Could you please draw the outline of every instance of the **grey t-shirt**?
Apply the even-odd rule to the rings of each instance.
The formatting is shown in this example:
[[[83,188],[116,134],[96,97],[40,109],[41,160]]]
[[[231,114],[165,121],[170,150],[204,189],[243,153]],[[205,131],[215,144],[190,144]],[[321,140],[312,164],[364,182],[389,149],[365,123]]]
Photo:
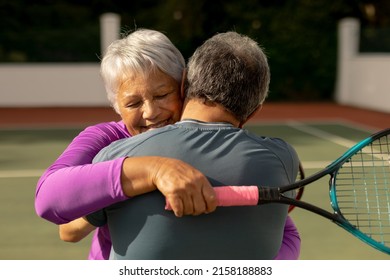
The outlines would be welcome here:
[[[165,200],[160,192],[156,191],[148,194],[141,195],[103,209],[88,216],[89,222],[96,226],[101,226],[108,222],[113,248],[110,258],[117,259],[272,259],[276,256],[281,245],[285,220],[287,216],[287,205],[277,204],[269,204],[258,206],[220,207],[213,213],[197,216],[174,217],[173,212],[164,210]],[[101,151],[95,158],[95,162],[108,160],[124,156],[145,156],[150,155],[171,157],[183,160],[198,169],[206,175],[212,185],[216,187],[226,185],[251,185],[274,186],[286,185],[293,182],[297,176],[299,160],[294,149],[281,139],[260,137],[226,123],[205,123],[193,120],[185,120],[172,125],[143,133],[132,138],[117,141]]]

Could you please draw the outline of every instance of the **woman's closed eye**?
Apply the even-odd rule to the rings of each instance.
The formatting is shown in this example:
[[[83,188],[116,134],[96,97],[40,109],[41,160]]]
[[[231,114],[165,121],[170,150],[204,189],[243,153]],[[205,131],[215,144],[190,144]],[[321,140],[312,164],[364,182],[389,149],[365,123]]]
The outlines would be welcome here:
[[[160,94],[153,97],[157,100],[160,100],[165,98],[169,96],[172,92],[167,92],[169,93]]]
[[[126,104],[126,107],[129,108],[137,108],[141,106],[142,104],[142,102],[140,101],[133,101],[135,102],[130,102]]]

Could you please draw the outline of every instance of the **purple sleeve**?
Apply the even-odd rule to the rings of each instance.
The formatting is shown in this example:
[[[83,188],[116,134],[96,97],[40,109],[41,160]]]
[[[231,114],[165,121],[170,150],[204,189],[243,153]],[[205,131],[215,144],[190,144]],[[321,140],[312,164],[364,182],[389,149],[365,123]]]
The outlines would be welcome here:
[[[35,203],[35,208],[38,215],[43,218],[57,224],[65,223],[115,203],[126,199],[127,198],[123,193],[120,181],[121,168],[124,158],[119,158],[114,160],[92,164],[92,160],[99,151],[112,142],[129,136],[122,122],[110,122],[88,127],[77,136],[60,156],[45,172],[38,181],[36,190]]]
[[[286,221],[282,243],[282,245],[275,259],[276,260],[295,260],[299,259],[301,243],[301,241],[299,233],[293,221],[290,216],[288,216]]]

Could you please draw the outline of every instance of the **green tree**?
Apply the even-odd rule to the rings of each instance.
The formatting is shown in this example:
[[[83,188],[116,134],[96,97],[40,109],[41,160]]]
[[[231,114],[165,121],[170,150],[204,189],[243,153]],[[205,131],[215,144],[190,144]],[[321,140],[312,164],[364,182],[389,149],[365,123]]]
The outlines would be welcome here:
[[[390,51],[390,1],[382,0],[250,0],[243,1],[233,0],[140,0],[127,1],[119,0],[0,0],[0,62],[98,62],[100,53],[99,24],[99,16],[106,12],[115,12],[121,16],[122,27],[121,31],[125,33],[137,28],[150,28],[162,31],[176,44],[186,58],[205,40],[216,33],[232,30],[245,34],[257,40],[265,49],[268,56],[272,74],[270,90],[270,100],[323,100],[332,98],[336,73],[337,45],[337,24],[341,18],[349,16],[360,18],[362,25],[361,51]]]

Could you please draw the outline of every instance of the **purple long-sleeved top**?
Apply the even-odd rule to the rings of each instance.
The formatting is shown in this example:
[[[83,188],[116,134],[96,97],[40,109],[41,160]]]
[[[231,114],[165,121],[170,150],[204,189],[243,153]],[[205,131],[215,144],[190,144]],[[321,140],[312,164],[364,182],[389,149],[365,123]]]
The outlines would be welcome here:
[[[124,158],[92,164],[92,160],[100,150],[114,141],[131,136],[128,132],[123,121],[102,123],[88,127],[77,136],[55,162],[46,170],[37,183],[35,202],[35,208],[38,215],[47,220],[57,224],[63,224],[128,198],[123,192],[120,179],[122,166]],[[298,232],[291,218],[287,218],[282,246],[276,259],[299,259],[300,240]],[[111,247],[111,241],[107,225],[96,229],[92,240],[92,244],[88,259],[108,259]]]

